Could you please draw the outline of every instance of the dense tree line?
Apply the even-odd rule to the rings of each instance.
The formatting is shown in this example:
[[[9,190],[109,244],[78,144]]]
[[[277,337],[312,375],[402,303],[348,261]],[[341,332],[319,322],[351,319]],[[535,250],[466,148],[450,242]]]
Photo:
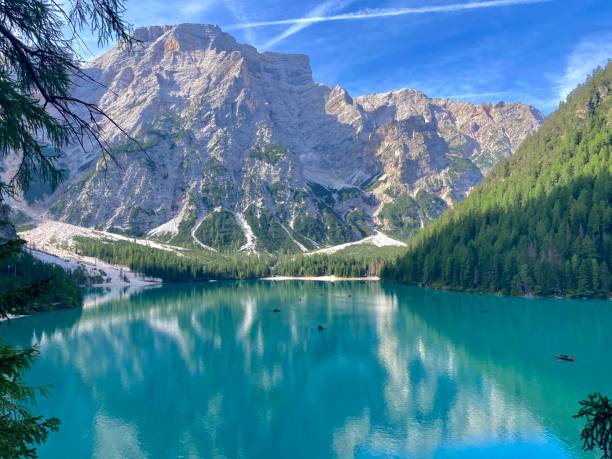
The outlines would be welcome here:
[[[79,285],[85,284],[88,279],[86,275],[82,270],[78,270],[73,273],[66,271],[60,267],[40,261],[25,251],[18,251],[5,258],[0,266],[0,292],[19,287],[43,282],[47,283],[48,287],[28,303],[26,308],[22,309],[19,313],[28,314],[32,312],[81,306],[82,294]]]
[[[284,276],[322,276],[355,277],[378,276],[385,259],[383,256],[364,251],[364,254],[354,253],[318,254],[291,256],[283,256],[279,257],[273,271],[275,275]]]
[[[359,260],[354,257],[335,256],[323,255],[311,255],[307,256],[288,257],[284,259],[276,266],[274,271],[276,275],[285,276],[325,276],[334,275],[340,277],[362,277],[368,275],[368,270],[369,266],[367,260]]]
[[[141,273],[147,276],[159,278],[168,282],[180,282],[233,279],[252,279],[267,276],[271,262],[270,257],[263,255],[259,256],[242,254],[231,256],[218,253],[194,252],[186,251],[181,253],[153,248],[126,241],[99,240],[87,238],[75,238],[76,246],[79,253],[83,255],[94,257],[103,261],[128,267],[133,271]]]
[[[256,255],[204,252],[200,250],[176,252],[143,246],[134,242],[103,240],[75,237],[76,248],[79,254],[96,258],[103,261],[128,267],[132,271],[169,282],[184,282],[214,280],[230,280],[253,279],[274,275],[285,276],[317,276],[334,275],[340,277],[359,277],[379,275],[384,262],[396,253],[397,249],[387,250],[369,247],[358,248],[333,254],[300,255],[283,253],[274,255],[261,254]]]
[[[519,295],[590,297],[609,297],[612,285],[612,131],[612,63],[605,68],[598,70],[585,84],[577,88],[537,132],[526,139],[514,156],[497,165],[485,181],[472,192],[467,200],[412,240],[407,253],[383,269],[383,277],[395,281],[449,288]]]

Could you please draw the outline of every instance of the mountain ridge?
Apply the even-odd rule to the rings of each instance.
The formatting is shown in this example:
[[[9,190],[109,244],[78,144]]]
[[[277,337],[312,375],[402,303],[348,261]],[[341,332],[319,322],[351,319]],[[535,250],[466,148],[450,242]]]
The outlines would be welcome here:
[[[409,236],[465,196],[500,158],[510,156],[526,135],[536,129],[544,117],[530,105],[502,103],[475,106],[466,102],[427,98],[422,92],[409,89],[352,98],[339,84],[333,88],[314,82],[308,56],[298,54],[260,53],[252,46],[240,44],[217,26],[184,24],[176,26],[152,26],[135,30],[135,37],[144,42],[130,50],[116,47],[86,65],[85,72],[103,85],[75,85],[75,95],[98,104],[144,147],[147,155],[140,153],[115,127],[103,121],[104,134],[121,166],[103,162],[98,149],[92,148],[84,153],[75,145],[63,151],[67,182],[48,199],[50,217],[71,223],[140,236],[148,235],[166,242],[212,246],[216,250],[302,251],[353,241],[383,231],[399,239]],[[217,233],[200,230],[202,226]]]

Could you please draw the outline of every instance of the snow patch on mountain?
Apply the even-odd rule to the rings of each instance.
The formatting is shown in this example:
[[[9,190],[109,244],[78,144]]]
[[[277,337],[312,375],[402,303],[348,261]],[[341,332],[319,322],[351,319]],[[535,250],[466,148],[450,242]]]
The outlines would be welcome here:
[[[314,251],[308,253],[307,255],[318,254],[332,254],[347,248],[362,245],[370,245],[378,247],[386,247],[391,246],[400,247],[404,247],[407,245],[403,242],[392,238],[377,230],[374,235],[362,239],[357,241],[338,245]]]
[[[242,213],[236,213],[235,216],[237,222],[241,228],[244,234],[246,239],[246,243],[240,247],[239,251],[250,253],[257,253],[256,237],[246,219]]]

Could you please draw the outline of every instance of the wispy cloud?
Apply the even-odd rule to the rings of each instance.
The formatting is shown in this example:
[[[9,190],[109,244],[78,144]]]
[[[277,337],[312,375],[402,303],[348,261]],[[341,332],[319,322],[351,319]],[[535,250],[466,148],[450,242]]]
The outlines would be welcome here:
[[[329,0],[318,5],[307,13],[302,19],[306,19],[323,16],[340,10],[353,3],[353,0],[340,1],[336,0]],[[291,24],[286,30],[264,43],[260,48],[265,49],[269,49],[278,44],[287,38],[314,24],[314,22],[301,21]]]
[[[296,18],[251,22],[243,22],[229,26],[228,29],[240,29],[281,25],[308,24],[336,21],[363,20],[377,18],[394,17],[408,15],[435,13],[445,13],[480,9],[550,2],[555,0],[489,0],[475,2],[432,6],[380,9],[367,9],[349,13],[330,15],[321,14]]]
[[[558,101],[564,100],[571,91],[578,85],[586,80],[587,76],[591,74],[593,70],[599,66],[604,66],[612,56],[612,33],[608,32],[603,34],[591,35],[585,38],[578,43],[571,52],[567,60],[565,72],[561,78],[556,82]]]
[[[184,22],[192,22],[201,20],[203,14],[209,12],[220,3],[220,0],[188,0],[180,2],[173,2],[165,0],[139,0],[137,7],[128,9],[127,19],[134,24],[138,26],[142,25],[163,24],[174,24]]]
[[[216,1],[214,0],[192,0],[184,3],[179,7],[179,12],[183,15],[187,15],[200,14],[210,9]]]
[[[225,4],[236,20],[241,21],[241,23],[248,23],[247,15],[246,11],[246,5],[242,2],[238,0],[225,0]],[[243,27],[244,31],[244,37],[248,43],[253,44],[256,42],[256,36],[252,28]]]

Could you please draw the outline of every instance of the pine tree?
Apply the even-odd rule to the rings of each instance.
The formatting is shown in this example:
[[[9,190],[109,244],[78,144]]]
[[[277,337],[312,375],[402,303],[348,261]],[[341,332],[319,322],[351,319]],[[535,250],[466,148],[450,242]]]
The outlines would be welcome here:
[[[5,202],[7,197],[24,191],[35,176],[55,187],[61,178],[56,152],[69,143],[91,141],[96,142],[106,157],[110,157],[110,150],[100,135],[102,120],[107,120],[119,127],[97,106],[71,96],[71,85],[91,78],[80,69],[80,59],[76,49],[82,40],[79,34],[85,29],[97,36],[101,45],[113,39],[130,44],[130,27],[121,19],[124,9],[122,0],[69,0],[61,2],[50,0],[0,0],[0,144],[0,161],[13,154],[19,161],[15,173],[5,181],[0,181],[0,226],[5,237],[7,225]],[[58,429],[58,419],[31,415],[29,410],[38,392],[22,382],[22,378],[37,356],[37,349],[31,348],[21,350],[0,344],[0,458],[37,457],[35,446],[45,441],[49,433]],[[25,311],[48,289],[51,279],[45,279],[17,286],[3,286],[0,290],[0,317]],[[18,255],[24,243],[13,236],[0,239],[0,262],[4,268],[8,260]]]
[[[612,404],[609,398],[599,393],[591,393],[587,399],[579,402],[581,407],[578,413],[573,417],[580,419],[585,418],[586,424],[581,433],[581,437],[584,451],[592,451],[597,448],[602,452],[601,459],[612,459]]]
[[[507,294],[559,295],[573,297],[610,297],[612,280],[609,268],[612,261],[612,98],[612,62],[604,69],[600,69],[572,93],[556,112],[549,116],[539,130],[527,138],[512,157],[504,160],[492,169],[488,177],[470,193],[468,198],[412,239],[406,252],[395,263],[386,265],[382,271],[383,277],[401,282]],[[494,263],[495,258],[500,264],[497,270]],[[443,268],[432,270],[432,265]]]

